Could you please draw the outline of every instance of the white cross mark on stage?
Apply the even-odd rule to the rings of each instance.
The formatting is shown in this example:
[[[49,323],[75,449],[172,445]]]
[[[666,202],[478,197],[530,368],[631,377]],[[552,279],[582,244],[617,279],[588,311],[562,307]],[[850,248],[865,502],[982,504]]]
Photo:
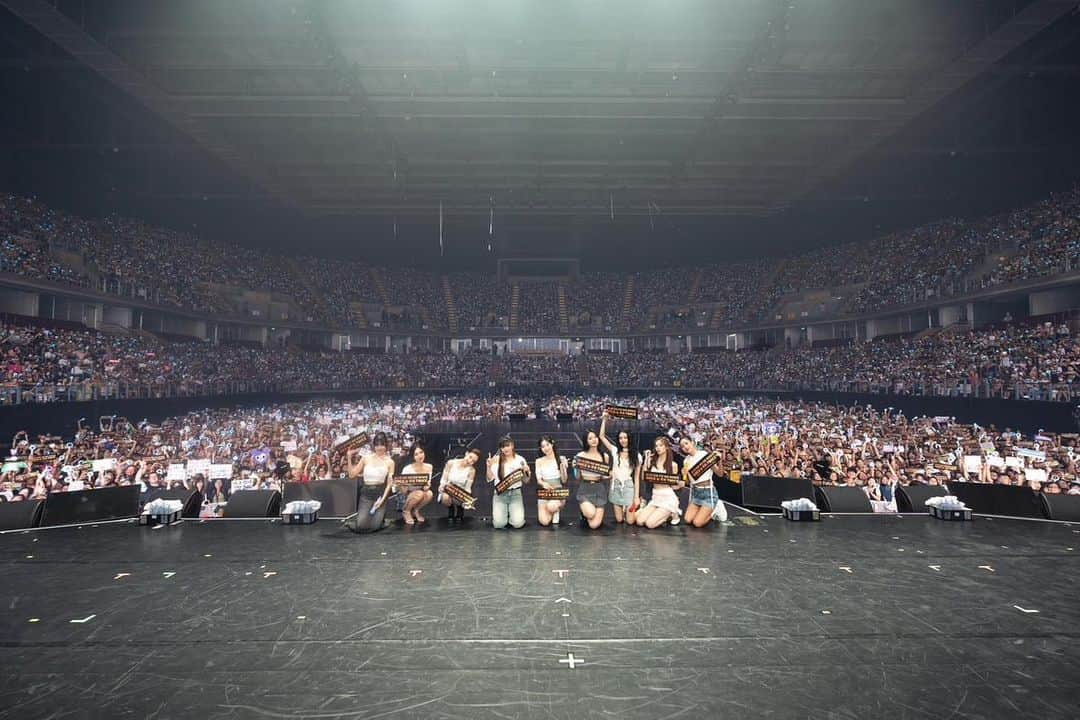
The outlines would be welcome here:
[[[264,579],[266,579],[277,574],[275,571],[267,571],[263,573],[264,577]]]
[[[941,570],[941,566],[939,565],[929,565],[928,567],[938,572],[942,571]]]
[[[700,567],[696,569],[704,574],[709,574],[710,571],[709,568]]]
[[[566,663],[571,670],[576,669],[576,665],[583,665],[585,660],[576,658],[572,653],[568,653],[567,659],[560,659],[558,663]]]
[[[571,603],[572,601],[567,598],[563,597],[559,597],[555,602],[556,604],[561,603]]]
[[[124,572],[120,572],[122,573],[117,573],[115,577],[114,576],[114,580],[118,580],[124,577],[126,577],[130,576],[130,573]]]
[[[418,570],[414,569],[415,570],[410,570],[410,574],[413,578],[414,577],[422,573],[422,570]]]
[[[558,569],[552,571],[553,573],[558,574],[560,578],[566,577],[565,576],[565,574],[569,572],[567,569]]]
[[[70,623],[81,624],[85,623],[97,616],[94,613],[82,619],[73,619],[69,621]]]
[[[978,566],[979,569],[984,569],[990,572],[995,572],[994,568],[988,565],[981,565],[983,566]]]
[[[1032,613],[1036,614],[1040,611],[1033,609],[1025,609],[1018,605],[1014,605],[1014,608],[1024,613],[1032,614]]]
[[[163,572],[162,575],[166,578],[170,578],[174,576],[176,572]]]
[[[852,568],[848,566],[839,566],[839,570],[842,571],[852,574],[853,572]]]

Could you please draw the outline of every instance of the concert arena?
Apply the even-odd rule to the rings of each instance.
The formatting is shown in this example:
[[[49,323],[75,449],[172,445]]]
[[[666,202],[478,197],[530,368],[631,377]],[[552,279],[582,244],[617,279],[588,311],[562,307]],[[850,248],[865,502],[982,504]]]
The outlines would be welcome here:
[[[1073,719],[1080,699],[1080,12],[1077,0],[509,0],[492,4],[457,0],[0,0],[0,574],[0,718],[352,719],[701,718]]]

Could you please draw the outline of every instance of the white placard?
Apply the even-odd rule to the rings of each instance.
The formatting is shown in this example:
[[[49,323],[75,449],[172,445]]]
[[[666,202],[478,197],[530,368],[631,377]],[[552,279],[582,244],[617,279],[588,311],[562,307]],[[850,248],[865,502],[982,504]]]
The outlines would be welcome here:
[[[166,478],[168,480],[186,480],[186,468],[184,464],[169,464],[167,469]]]
[[[233,465],[228,463],[222,464],[211,464],[209,467],[209,471],[208,478],[212,480],[221,479],[231,479],[233,474]]]
[[[288,452],[295,452],[297,449],[297,442],[294,440],[290,440],[288,441],[282,441],[280,444],[283,451]]]
[[[108,470],[116,470],[116,458],[105,458],[103,459],[91,460],[91,469],[95,472],[102,473]]]
[[[1018,448],[1015,453],[1021,457],[1031,458],[1039,462],[1045,461],[1046,457],[1045,452],[1027,448]]]
[[[253,488],[255,482],[253,478],[248,477],[246,478],[237,478],[232,480],[230,484],[230,494],[242,490],[249,490]]]
[[[197,474],[201,474],[205,477],[208,477],[211,466],[211,461],[208,459],[198,459],[196,460],[189,460],[187,464],[187,473],[188,477],[193,477]]]
[[[963,467],[965,473],[974,472],[980,472],[982,465],[982,457],[977,455],[965,455],[963,459]]]
[[[1026,480],[1030,482],[1035,481],[1042,482],[1046,482],[1048,475],[1046,470],[1041,468],[1029,468],[1024,471]]]
[[[1022,468],[1024,464],[1022,459],[1018,457],[1012,456],[1005,456],[1005,466],[1009,468]]]
[[[1004,468],[1006,465],[1005,461],[1002,457],[994,455],[996,456],[990,456],[986,458],[987,465],[992,468],[998,468],[996,469]]]

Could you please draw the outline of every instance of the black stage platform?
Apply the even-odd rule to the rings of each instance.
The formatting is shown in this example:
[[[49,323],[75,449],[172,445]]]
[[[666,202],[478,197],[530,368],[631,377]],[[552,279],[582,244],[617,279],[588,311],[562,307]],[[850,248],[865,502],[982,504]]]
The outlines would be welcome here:
[[[593,534],[574,527],[496,531],[472,523],[389,529],[372,536],[354,536],[329,521],[297,528],[266,521],[189,521],[159,530],[126,523],[37,531],[0,536],[4,571],[0,717],[221,718],[577,718],[590,717],[953,718],[1075,718],[1080,697],[1080,526],[988,518],[949,524],[924,517],[828,517],[816,524],[744,516],[704,532],[678,526],[650,532],[610,527]]]

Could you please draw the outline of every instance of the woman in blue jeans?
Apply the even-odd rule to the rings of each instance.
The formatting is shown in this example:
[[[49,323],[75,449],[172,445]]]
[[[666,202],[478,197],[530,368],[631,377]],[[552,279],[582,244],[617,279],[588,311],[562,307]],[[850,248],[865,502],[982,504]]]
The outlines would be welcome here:
[[[492,498],[492,520],[494,528],[503,528],[509,525],[514,528],[521,528],[525,523],[525,517],[522,493],[522,485],[530,476],[528,465],[524,458],[516,453],[513,440],[504,436],[499,442],[497,455],[489,457],[487,467],[488,481],[494,486],[498,486],[500,482],[518,470],[523,470],[524,474],[522,478],[513,483],[502,492],[495,491]]]

